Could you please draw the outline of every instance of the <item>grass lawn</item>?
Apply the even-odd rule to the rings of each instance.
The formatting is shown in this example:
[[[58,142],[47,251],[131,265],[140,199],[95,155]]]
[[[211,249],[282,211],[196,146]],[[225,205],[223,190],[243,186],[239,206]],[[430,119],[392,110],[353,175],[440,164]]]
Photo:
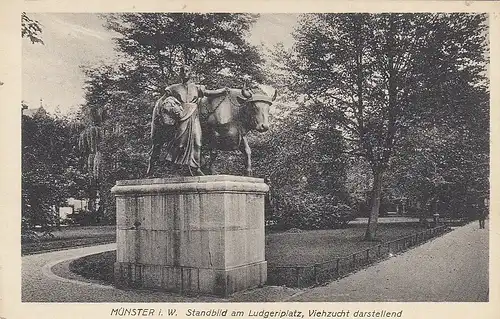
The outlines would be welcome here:
[[[79,246],[91,245],[96,244],[114,242],[116,239],[116,226],[70,226],[68,227],[63,227],[59,230],[55,230],[51,232],[53,236],[43,238],[38,242],[23,242],[21,246],[23,255],[52,250],[68,248]]]
[[[305,265],[331,260],[339,256],[346,256],[378,244],[378,242],[362,242],[366,225],[356,224],[344,229],[272,233],[266,235],[266,258],[269,267]],[[116,259],[116,250],[84,257],[73,261],[70,265],[70,270],[87,278],[102,280],[108,282],[113,282],[113,265]],[[424,230],[421,226],[415,223],[402,223],[400,224],[379,224],[377,234],[379,239],[384,242],[391,241]]]
[[[350,255],[354,253],[379,244],[379,242],[368,242],[362,241],[366,228],[366,224],[351,224],[347,229],[303,231],[298,233],[283,232],[271,234],[266,237],[266,258],[269,267],[286,266],[303,266],[335,259],[342,256]],[[425,230],[425,229],[417,223],[396,223],[392,224],[378,224],[377,236],[380,241],[387,242]]]
[[[116,233],[116,226],[109,226],[73,226],[61,227],[61,229],[52,231],[53,236],[54,234],[54,239],[64,239],[87,238],[91,237],[114,236]]]
[[[106,252],[87,256],[74,260],[69,264],[69,268],[71,272],[78,274],[86,278],[100,280],[109,283],[114,283],[114,264],[116,260],[116,250]]]

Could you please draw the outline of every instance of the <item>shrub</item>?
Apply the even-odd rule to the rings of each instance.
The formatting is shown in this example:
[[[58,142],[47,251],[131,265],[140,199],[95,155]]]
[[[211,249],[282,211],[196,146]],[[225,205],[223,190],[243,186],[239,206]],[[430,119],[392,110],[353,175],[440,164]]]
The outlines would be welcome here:
[[[86,210],[82,210],[77,213],[67,215],[68,222],[72,224],[84,226],[97,225],[100,223],[101,216],[95,212],[93,212]]]
[[[283,193],[275,194],[273,202],[273,214],[268,216],[271,225],[275,228],[282,230],[294,228],[305,229],[328,229],[344,227],[354,218],[353,210],[348,204],[341,203],[336,197],[317,194],[308,192],[300,194],[296,193]]]
[[[27,243],[40,242],[40,238],[38,234],[35,231],[31,230],[23,230],[21,234],[21,243]]]

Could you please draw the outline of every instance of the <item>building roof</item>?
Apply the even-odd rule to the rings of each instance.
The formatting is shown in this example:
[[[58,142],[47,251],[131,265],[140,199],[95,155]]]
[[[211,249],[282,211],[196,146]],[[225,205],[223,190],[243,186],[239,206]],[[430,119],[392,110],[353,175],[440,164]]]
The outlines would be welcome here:
[[[46,110],[42,107],[38,107],[40,108],[31,108],[23,109],[22,112],[23,115],[27,116],[32,118],[36,116],[46,116],[47,114]]]

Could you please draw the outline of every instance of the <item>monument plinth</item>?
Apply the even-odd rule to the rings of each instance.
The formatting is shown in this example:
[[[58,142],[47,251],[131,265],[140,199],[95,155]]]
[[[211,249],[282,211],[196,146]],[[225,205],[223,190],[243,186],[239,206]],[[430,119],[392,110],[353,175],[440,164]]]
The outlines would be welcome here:
[[[137,287],[159,289],[188,294],[212,294],[226,296],[235,292],[263,285],[267,278],[267,264],[265,259],[264,196],[269,189],[262,179],[238,176],[220,175],[205,176],[133,180],[118,181],[111,191],[116,196],[117,238],[117,260],[115,266],[115,282],[118,287]]]

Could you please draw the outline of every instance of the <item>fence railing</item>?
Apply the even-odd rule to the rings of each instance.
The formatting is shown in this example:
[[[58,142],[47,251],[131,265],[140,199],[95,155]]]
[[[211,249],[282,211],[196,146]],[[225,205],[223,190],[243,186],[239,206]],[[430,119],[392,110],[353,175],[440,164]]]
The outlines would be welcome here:
[[[447,219],[440,219],[440,222],[445,225],[451,227],[460,227],[465,225],[473,221],[474,220],[467,218],[463,218],[451,219],[445,218]]]
[[[444,225],[433,228],[388,242],[381,243],[354,253],[350,255],[336,258],[325,262],[302,266],[292,266],[268,267],[268,275],[267,284],[272,285],[284,285],[290,287],[307,287],[323,283],[343,277],[348,274],[367,266],[377,261],[398,253],[425,242],[435,237],[451,230],[447,225]]]

